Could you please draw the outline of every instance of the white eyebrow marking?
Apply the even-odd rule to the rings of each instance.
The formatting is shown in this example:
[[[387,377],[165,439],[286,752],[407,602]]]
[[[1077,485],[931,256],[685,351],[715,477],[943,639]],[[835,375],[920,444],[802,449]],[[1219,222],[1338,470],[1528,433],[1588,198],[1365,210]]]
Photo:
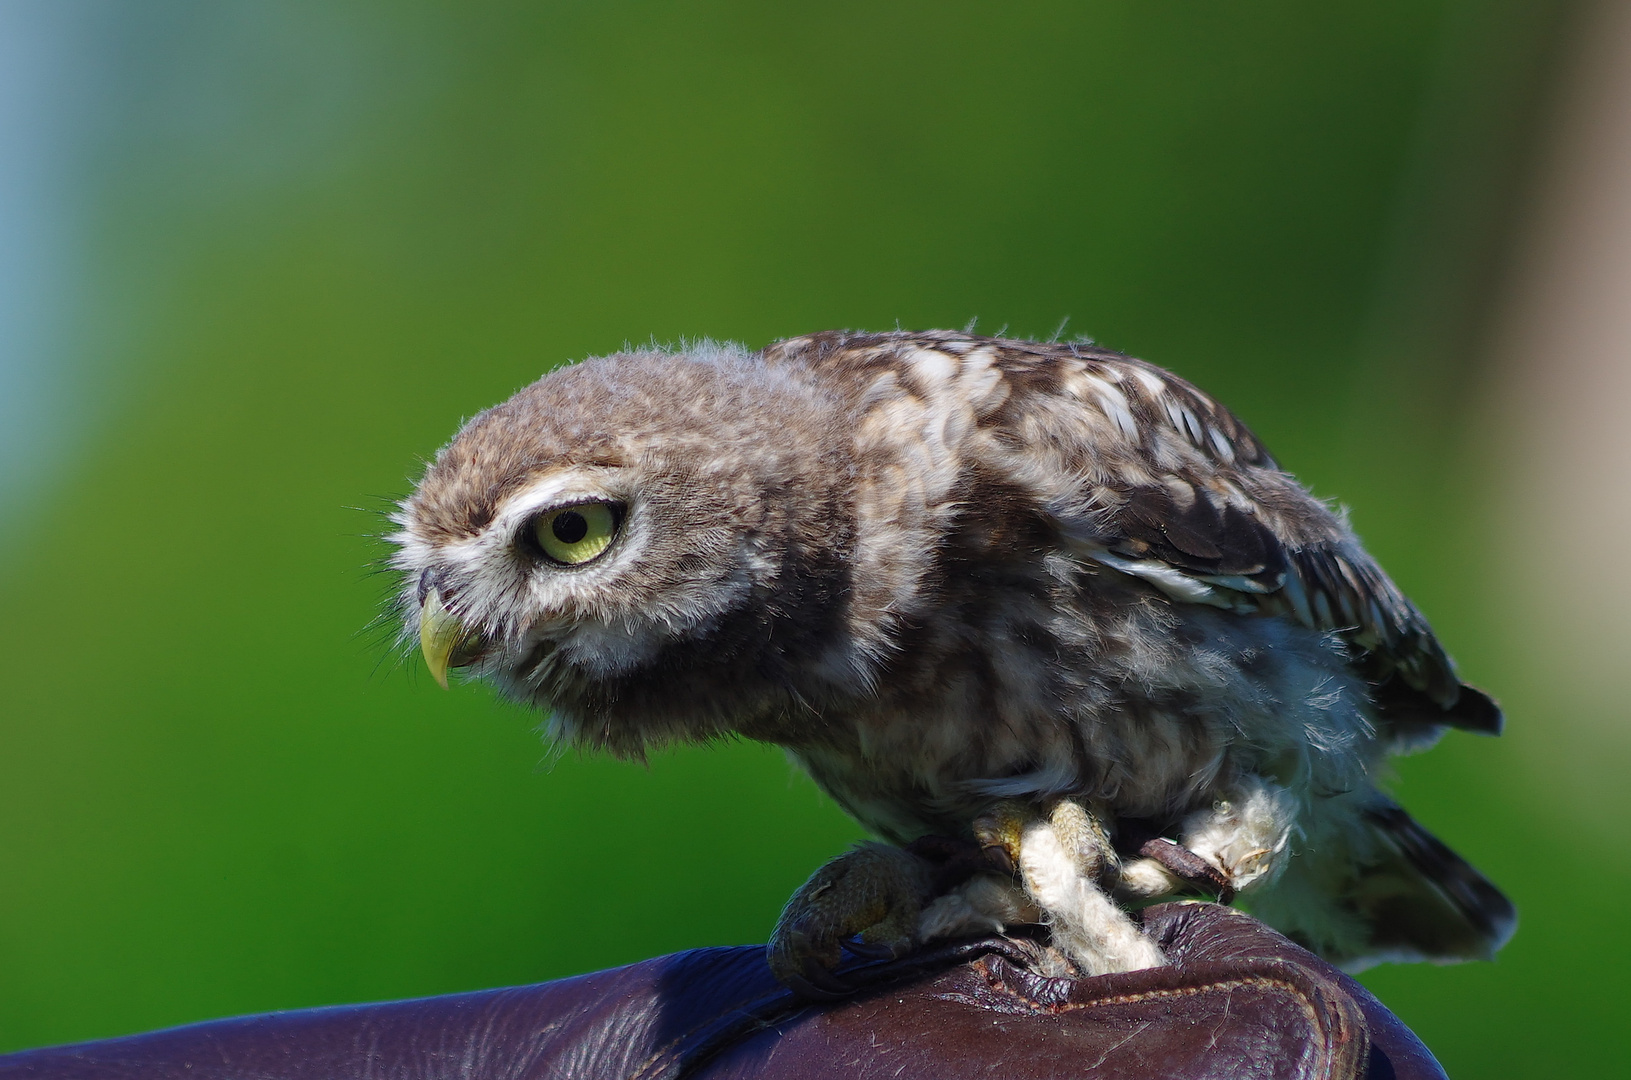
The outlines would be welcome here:
[[[605,479],[617,469],[606,466],[590,467],[570,466],[548,473],[504,499],[495,509],[493,519],[480,535],[481,539],[498,535],[506,542],[524,520],[543,508],[620,497],[609,489]]]
[[[581,494],[588,498],[603,497],[604,491],[597,485],[584,484],[586,478],[577,469],[563,469],[548,474],[505,498],[495,510],[494,519],[522,516],[576,494]]]

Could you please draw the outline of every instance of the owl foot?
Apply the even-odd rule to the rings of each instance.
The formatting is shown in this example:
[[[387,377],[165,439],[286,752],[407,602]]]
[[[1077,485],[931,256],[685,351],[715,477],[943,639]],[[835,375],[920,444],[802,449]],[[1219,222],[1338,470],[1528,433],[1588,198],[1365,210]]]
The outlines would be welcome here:
[[[923,909],[916,929],[919,942],[953,937],[1000,933],[1009,925],[1040,923],[1041,913],[1013,880],[1013,860],[999,846],[986,850],[979,841],[933,836],[922,837],[905,846],[906,850],[926,861],[933,879],[928,895],[936,898]]]
[[[1220,903],[1229,904],[1236,894],[1262,881],[1272,880],[1282,865],[1295,819],[1295,805],[1285,790],[1253,776],[1208,808],[1191,813],[1183,822],[1178,843],[1158,838],[1147,841],[1139,850],[1141,857],[1125,865],[1118,893],[1125,898],[1142,900],[1194,890],[1215,895]]]
[[[1138,851],[1143,858],[1128,868],[1132,871],[1123,882],[1123,895],[1134,897],[1158,896],[1178,892],[1186,886],[1211,895],[1221,904],[1231,904],[1236,891],[1228,875],[1187,848],[1163,838],[1154,838],[1142,844]],[[1146,867],[1144,863],[1155,863],[1154,867]]]
[[[1129,915],[1109,895],[1121,876],[1120,862],[1100,821],[1077,802],[1061,799],[1043,818],[1019,804],[1004,802],[975,822],[976,838],[996,862],[1004,859],[1018,870],[1026,894],[1051,925],[1056,942],[1090,975],[1158,967],[1166,962],[1158,946],[1142,932]]]
[[[767,945],[767,958],[774,977],[800,995],[818,1000],[843,996],[853,989],[834,973],[844,950],[867,959],[897,958],[917,945],[916,929],[929,886],[926,863],[904,850],[884,844],[864,844],[824,865],[790,898]]]
[[[1205,810],[1195,812],[1185,819],[1180,843],[1209,864],[1221,870],[1235,892],[1243,892],[1259,882],[1271,881],[1284,863],[1283,855],[1288,849],[1296,812],[1294,799],[1284,789],[1253,776]]]

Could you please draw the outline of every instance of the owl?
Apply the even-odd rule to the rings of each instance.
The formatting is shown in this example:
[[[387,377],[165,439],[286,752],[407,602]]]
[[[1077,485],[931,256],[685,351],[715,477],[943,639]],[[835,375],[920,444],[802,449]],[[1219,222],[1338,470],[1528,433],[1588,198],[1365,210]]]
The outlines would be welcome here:
[[[788,903],[769,945],[769,964],[785,983],[813,994],[841,992],[840,952],[897,955],[933,938],[1024,922],[1043,922],[1079,972],[1125,971],[1164,963],[1136,919],[1141,904],[1198,890],[1241,903],[1295,940],[1338,963],[1489,957],[1513,932],[1515,911],[1496,887],[1416,823],[1378,785],[1389,754],[1427,748],[1449,727],[1496,735],[1503,719],[1492,699],[1462,682],[1425,620],[1365,551],[1343,517],[1307,492],[1228,410],[1162,368],[1088,344],[1031,342],[942,332],[816,333],[753,351],[713,342],[594,358],[555,371],[466,423],[393,516],[402,619],[440,682],[455,668],[546,714],[548,735],[562,744],[636,759],[653,747],[743,737],[778,745],[876,839],[821,867]]]

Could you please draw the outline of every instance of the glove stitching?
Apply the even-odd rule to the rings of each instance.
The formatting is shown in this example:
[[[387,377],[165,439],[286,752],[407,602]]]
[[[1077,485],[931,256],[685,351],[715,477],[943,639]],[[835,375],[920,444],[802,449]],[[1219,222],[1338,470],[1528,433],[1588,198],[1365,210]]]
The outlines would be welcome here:
[[[1325,1033],[1320,1022],[1320,1015],[1310,997],[1291,981],[1265,976],[1259,976],[1213,981],[1186,987],[1160,988],[1078,1002],[1046,1003],[1009,985],[982,959],[979,964],[990,986],[1051,1015],[1104,1006],[1136,1004],[1150,1000],[1193,997],[1207,992],[1240,989],[1279,990],[1290,996],[1298,1005],[1310,1030],[1327,1036],[1320,1043],[1337,1036],[1337,1031]],[[1330,1075],[1340,1057],[1320,1045],[1319,1052],[1325,1071],[1316,1071],[1308,1075],[1321,1076]]]
[[[770,995],[743,1000],[724,1014],[698,1024],[656,1049],[628,1075],[628,1080],[652,1080],[656,1076],[683,1077],[732,1044],[754,1033],[786,1022],[810,1007],[783,990]],[[1000,940],[986,940],[956,944],[902,961],[864,965],[851,974],[859,977],[856,993],[864,993],[890,983],[939,970],[949,970],[991,950],[1001,948]]]

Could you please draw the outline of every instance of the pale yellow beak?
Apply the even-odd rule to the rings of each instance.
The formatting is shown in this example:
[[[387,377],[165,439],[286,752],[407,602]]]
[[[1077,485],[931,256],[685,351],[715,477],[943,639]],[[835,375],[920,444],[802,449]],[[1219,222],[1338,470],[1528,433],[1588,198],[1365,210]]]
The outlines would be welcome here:
[[[464,628],[456,616],[443,605],[438,591],[432,587],[427,594],[421,607],[419,626],[419,636],[423,655],[431,674],[444,689],[448,687],[448,672],[450,658],[466,634]]]

